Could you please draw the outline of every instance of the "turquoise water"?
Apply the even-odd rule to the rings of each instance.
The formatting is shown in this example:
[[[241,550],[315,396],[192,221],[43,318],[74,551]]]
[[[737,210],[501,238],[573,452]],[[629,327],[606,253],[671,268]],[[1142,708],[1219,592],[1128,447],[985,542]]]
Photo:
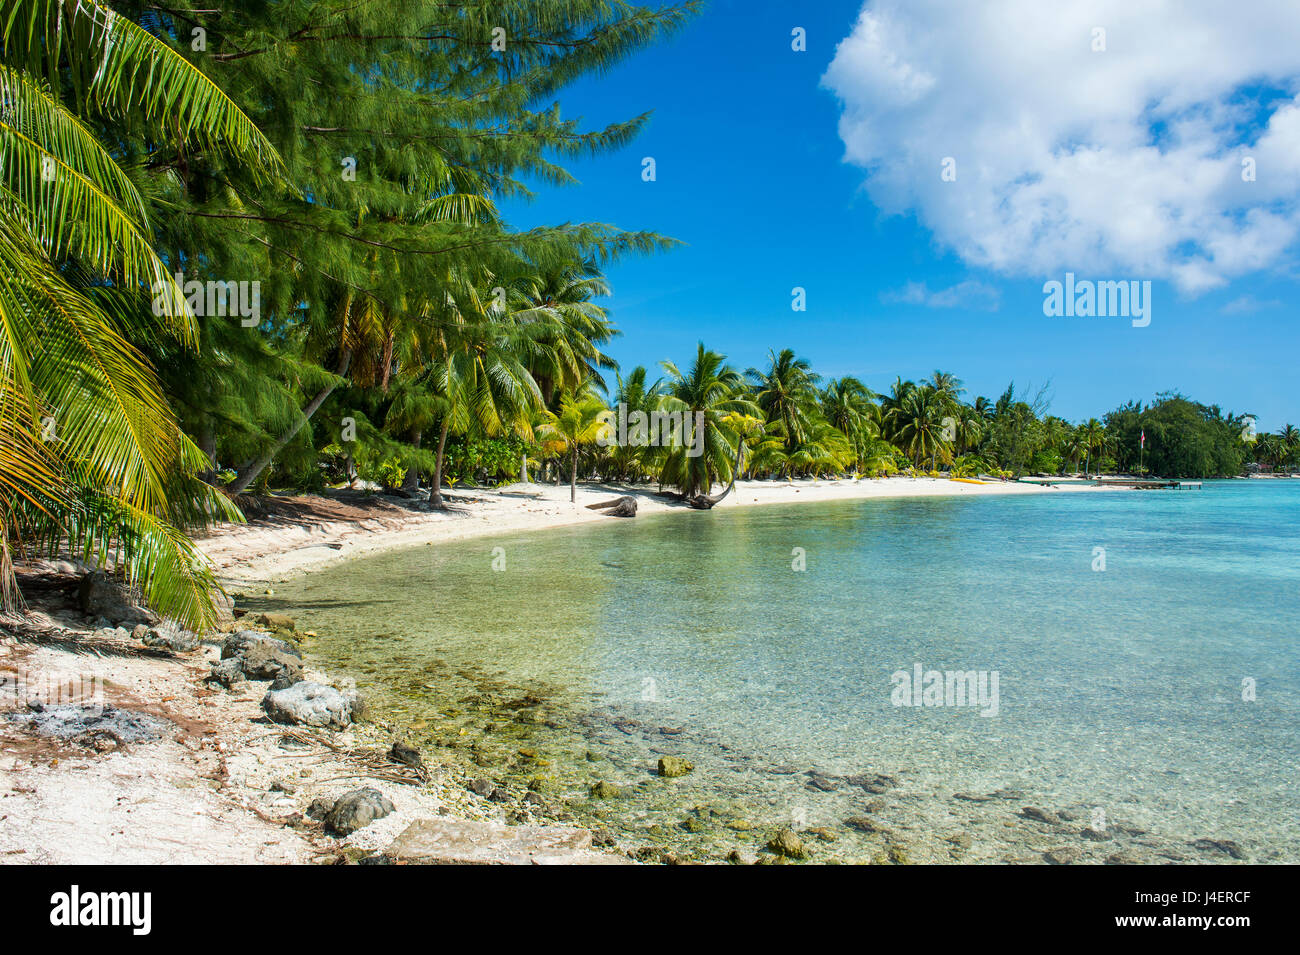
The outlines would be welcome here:
[[[509,754],[522,743],[544,753],[543,773],[556,779],[553,804],[626,833],[672,841],[709,858],[736,844],[753,848],[778,824],[833,829],[813,857],[866,858],[899,844],[914,861],[1038,861],[1043,852],[1069,845],[1094,862],[1123,851],[1139,861],[1231,861],[1225,852],[1192,845],[1197,839],[1232,840],[1253,861],[1300,861],[1300,756],[1297,623],[1300,618],[1300,482],[1207,482],[1203,490],[859,501],[667,514],[413,550],[356,561],[280,587],[283,603],[323,636],[312,651],[325,666],[348,669],[390,708],[445,736],[448,720],[483,731],[477,764],[524,777],[538,768]],[[892,673],[922,670],[997,672],[998,713],[985,706],[896,706]],[[683,755],[697,767],[681,780],[661,780],[650,772],[662,754]],[[626,788],[625,799],[585,801],[586,786],[602,778]],[[844,818],[867,813],[883,832],[868,835],[842,827]],[[489,753],[520,709],[536,718]],[[1025,805],[1059,814],[1059,825],[1024,819]],[[504,716],[490,704],[531,693]],[[1253,681],[1255,700],[1243,700],[1243,681]],[[890,777],[864,789],[862,775]]]

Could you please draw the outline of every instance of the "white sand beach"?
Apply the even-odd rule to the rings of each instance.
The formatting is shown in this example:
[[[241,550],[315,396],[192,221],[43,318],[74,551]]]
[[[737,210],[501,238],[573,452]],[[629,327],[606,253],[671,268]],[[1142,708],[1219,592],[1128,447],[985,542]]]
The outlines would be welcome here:
[[[658,494],[654,486],[581,483],[577,488],[577,502],[571,502],[569,485],[514,484],[493,489],[460,489],[447,492],[447,511],[416,510],[381,495],[364,498],[355,494],[346,506],[325,498],[297,497],[298,511],[268,519],[253,519],[246,525],[225,525],[198,542],[226,584],[236,586],[273,581],[361,555],[413,546],[596,521],[618,520],[586,506],[624,495],[636,497],[639,515],[678,511],[684,520],[700,514],[672,497]],[[883,479],[740,481],[718,508],[879,498],[1009,495],[1107,492],[1115,489],[1081,485],[1048,487],[1012,482],[968,483],[949,479],[896,477]]]

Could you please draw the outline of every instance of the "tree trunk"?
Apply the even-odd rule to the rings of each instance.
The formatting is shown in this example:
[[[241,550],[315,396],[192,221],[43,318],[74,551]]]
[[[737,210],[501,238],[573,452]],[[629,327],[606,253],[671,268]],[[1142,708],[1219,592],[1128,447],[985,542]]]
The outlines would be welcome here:
[[[444,459],[445,445],[449,428],[449,420],[444,416],[441,426],[439,440],[436,455],[435,469],[430,492],[430,502],[434,508],[442,509],[445,507],[441,492],[441,484]]]
[[[740,465],[743,453],[743,438],[738,438],[736,461],[731,479],[728,485],[721,494],[715,497],[703,493],[687,500],[690,506],[700,509],[710,509],[722,501],[734,488],[740,469]]]
[[[229,490],[231,497],[240,494],[250,485],[271,462],[276,454],[291,441],[334,390],[336,385],[330,384],[320,391],[305,408],[300,418],[290,429],[283,433],[274,445],[251,465],[235,480]],[[341,353],[339,367],[336,373],[340,378],[345,375],[350,363],[352,355],[348,348]]]
[[[212,420],[206,415],[202,415],[196,443],[207,459],[207,466],[199,475],[199,479],[213,486],[217,485],[216,468],[216,435]]]
[[[571,503],[576,503],[576,477],[578,462],[578,451],[576,443],[575,444],[572,453],[571,484]]]
[[[418,468],[412,466],[407,472],[403,482],[401,490],[405,493],[412,496],[418,493],[420,474]],[[422,437],[422,431],[418,430],[414,432],[413,445],[416,449],[420,448]]]
[[[521,455],[521,466],[520,479],[521,483],[528,483],[527,456],[526,452]]]
[[[392,366],[392,360],[395,342],[395,331],[389,331],[384,344],[381,361],[382,367],[380,387],[384,395],[388,392],[391,378]]]

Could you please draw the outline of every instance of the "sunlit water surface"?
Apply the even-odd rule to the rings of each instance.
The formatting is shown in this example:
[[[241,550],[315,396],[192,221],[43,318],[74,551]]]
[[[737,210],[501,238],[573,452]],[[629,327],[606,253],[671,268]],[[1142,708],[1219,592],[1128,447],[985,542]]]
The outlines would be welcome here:
[[[1300,619],[1300,481],[1207,482],[1204,490],[840,502],[654,515],[413,550],[358,560],[277,587],[276,601],[321,635],[309,648],[324,668],[352,673],[385,710],[409,722],[417,736],[520,794],[531,781],[552,810],[607,827],[632,845],[665,845],[682,854],[721,859],[732,848],[760,849],[779,825],[828,830],[805,838],[815,859],[870,860],[897,846],[913,861],[1035,861],[1064,846],[1083,860],[1232,861],[1229,853],[1196,840],[1231,841],[1252,861],[1300,861],[1300,755],[1297,624]],[[924,669],[997,672],[999,707],[897,707],[891,674]],[[696,768],[682,779],[662,780],[653,771],[663,754],[685,756]],[[587,787],[603,779],[623,788],[620,799],[589,800]],[[1064,816],[1058,825],[1024,818],[1026,805]],[[866,834],[843,821],[863,814],[882,831]]]

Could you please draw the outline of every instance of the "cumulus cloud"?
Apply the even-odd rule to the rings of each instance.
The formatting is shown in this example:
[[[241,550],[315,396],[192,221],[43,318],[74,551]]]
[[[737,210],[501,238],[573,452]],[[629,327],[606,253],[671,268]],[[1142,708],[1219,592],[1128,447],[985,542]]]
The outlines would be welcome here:
[[[934,308],[962,308],[986,311],[994,311],[999,307],[1000,295],[996,287],[974,280],[968,280],[946,288],[931,290],[925,282],[909,282],[899,290],[884,293],[881,297],[884,302],[891,303],[917,305]]]
[[[1224,285],[1235,277],[1271,268],[1289,257],[1300,233],[1300,4],[1293,0],[1260,0],[1226,10],[1221,0],[1053,0],[984,0],[871,0],[838,50],[822,81],[843,104],[839,128],[847,160],[863,167],[871,200],[886,213],[911,213],[967,263],[1009,275],[1051,277],[1065,270],[1108,277],[1164,279],[1193,294]],[[1254,181],[1243,180],[1244,159],[1253,160]],[[946,158],[956,179],[942,178]]]

